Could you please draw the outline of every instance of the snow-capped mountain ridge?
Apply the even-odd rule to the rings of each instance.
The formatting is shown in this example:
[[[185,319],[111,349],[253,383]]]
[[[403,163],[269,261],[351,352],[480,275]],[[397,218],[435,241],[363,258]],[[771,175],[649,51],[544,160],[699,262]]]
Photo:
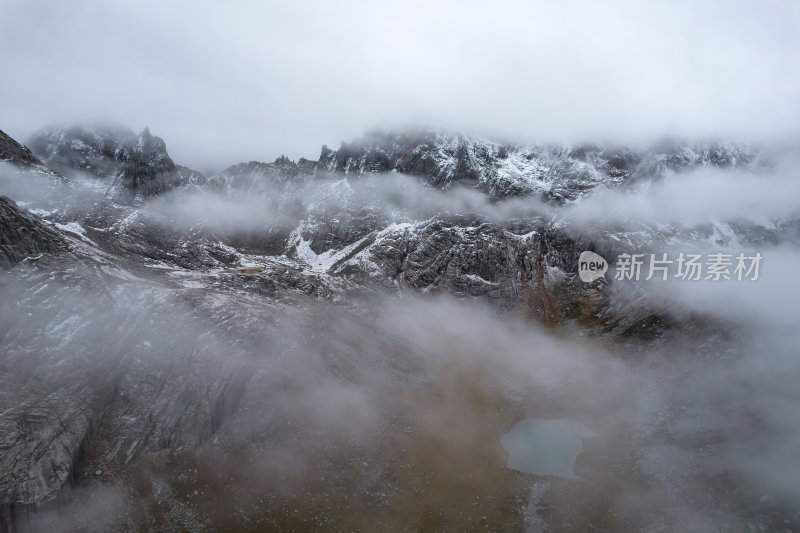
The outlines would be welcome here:
[[[591,145],[579,146],[531,146],[506,144],[454,134],[429,132],[420,134],[399,134],[375,133],[353,143],[344,143],[337,152],[324,147],[320,156],[320,164],[329,171],[347,174],[366,174],[398,172],[421,177],[435,187],[445,189],[459,183],[475,187],[496,199],[515,196],[536,195],[561,203],[578,199],[601,185],[611,187],[699,167],[739,168],[754,169],[764,164],[759,152],[745,145],[729,144],[676,144],[642,149],[620,148],[605,148]]]
[[[347,176],[399,173],[417,177],[434,188],[445,190],[457,185],[472,187],[495,199],[523,196],[535,196],[557,205],[577,200],[599,187],[617,187],[701,167],[756,169],[766,164],[759,151],[745,145],[725,143],[696,144],[674,143],[645,148],[608,148],[591,145],[575,146],[541,146],[508,144],[456,134],[423,131],[412,133],[372,133],[353,142],[345,143],[336,151],[324,145],[317,161],[303,158],[294,163],[283,156],[272,163],[251,162],[234,165],[211,177],[209,181],[224,189],[257,190],[265,182],[271,187],[278,183],[285,185],[335,173]],[[146,196],[157,194],[175,187],[205,183],[206,179],[201,173],[176,165],[168,155],[164,141],[145,130],[137,135],[126,129],[87,130],[78,127],[69,129],[47,129],[35,134],[29,143],[33,152],[46,164],[68,175],[76,170],[99,177],[109,189],[118,184],[124,189]]]

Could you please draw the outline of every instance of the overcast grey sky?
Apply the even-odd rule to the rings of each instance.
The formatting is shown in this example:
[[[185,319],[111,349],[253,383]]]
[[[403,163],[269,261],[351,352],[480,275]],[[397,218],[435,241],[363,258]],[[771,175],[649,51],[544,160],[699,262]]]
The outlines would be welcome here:
[[[800,137],[800,8],[798,0],[587,1],[397,2],[328,2],[72,1],[0,0],[0,128],[22,140],[46,124],[110,120],[138,130],[146,126],[165,139],[176,162],[202,168],[223,166],[242,160],[270,160],[280,154],[317,158],[322,143],[335,146],[374,127],[386,128],[420,124],[522,140],[642,142],[666,134],[695,138],[712,135],[759,141]]]

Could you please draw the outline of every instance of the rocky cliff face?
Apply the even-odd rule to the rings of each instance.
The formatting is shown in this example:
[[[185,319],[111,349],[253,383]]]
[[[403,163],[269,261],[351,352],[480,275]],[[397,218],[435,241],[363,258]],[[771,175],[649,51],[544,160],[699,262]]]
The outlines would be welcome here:
[[[42,164],[36,156],[26,147],[20,144],[12,138],[0,130],[0,161],[6,161],[19,166],[27,167]]]
[[[60,235],[35,217],[20,209],[13,201],[6,197],[0,195],[0,268],[7,268],[32,257],[60,251],[66,249],[66,243]]]
[[[318,166],[316,162],[302,159],[296,163],[283,156],[270,163],[252,161],[231,166],[209,179],[209,185],[222,189],[231,194],[270,194],[276,192],[288,192],[300,189],[302,185],[309,182],[314,176]]]
[[[30,139],[31,150],[38,155],[46,165],[68,176],[92,176],[98,180],[96,186],[124,198],[144,197],[153,196],[184,184],[202,183],[205,179],[199,172],[176,165],[167,153],[165,142],[159,137],[153,136],[147,128],[137,135],[126,129],[107,129],[87,130],[81,127],[66,129],[51,129],[40,131]]]

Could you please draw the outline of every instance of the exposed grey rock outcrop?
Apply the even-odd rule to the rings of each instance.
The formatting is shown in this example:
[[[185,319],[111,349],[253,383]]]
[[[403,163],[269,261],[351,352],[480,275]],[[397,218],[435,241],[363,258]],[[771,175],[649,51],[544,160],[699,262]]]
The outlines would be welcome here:
[[[267,163],[255,161],[237,164],[227,168],[209,179],[209,186],[219,188],[234,195],[243,194],[257,194],[295,191],[301,188],[303,184],[307,183],[314,177],[318,167],[317,162],[301,159],[296,163],[283,156],[277,159],[272,163]]]
[[[21,262],[26,258],[52,252],[56,252],[66,249],[66,244],[63,238],[36,218],[20,209],[13,201],[4,196],[0,196],[0,268],[7,268]]]
[[[27,167],[42,164],[40,160],[26,147],[20,144],[1,130],[0,131],[0,161],[7,161],[20,166]]]

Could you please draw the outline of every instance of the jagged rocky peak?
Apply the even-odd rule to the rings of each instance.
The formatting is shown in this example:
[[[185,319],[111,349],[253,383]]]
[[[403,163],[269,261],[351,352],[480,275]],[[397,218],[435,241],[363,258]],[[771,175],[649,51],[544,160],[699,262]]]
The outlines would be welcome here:
[[[648,148],[606,147],[589,144],[574,146],[525,145],[500,142],[457,134],[432,131],[398,133],[372,132],[352,143],[343,143],[337,151],[323,146],[318,164],[329,171],[353,174],[400,172],[421,177],[437,188],[446,189],[455,184],[473,186],[496,198],[537,194],[556,203],[575,200],[601,185],[613,186],[643,178],[658,177],[666,173],[704,166],[727,167],[760,165],[758,152],[746,146],[720,143],[693,144],[670,142]]]
[[[167,153],[166,144],[160,137],[153,136],[150,132],[148,127],[146,127],[137,137],[136,143],[131,152],[131,156],[137,157],[143,162],[153,165],[157,165],[164,170],[174,170],[175,164]]]
[[[420,130],[396,132],[370,132],[360,139],[344,143],[335,151],[323,145],[318,162],[302,158],[295,162],[282,155],[271,163],[252,161],[231,166],[212,178],[210,183],[223,189],[253,191],[277,186],[284,188],[327,174],[364,175],[397,172],[418,177],[433,187],[444,190],[456,185],[473,187],[496,199],[518,196],[536,196],[548,202],[559,204],[575,201],[600,186],[615,187],[703,166],[726,167],[751,167],[763,164],[757,151],[741,145],[718,143],[691,144],[666,141],[648,148],[610,147],[591,144],[561,146],[517,144],[440,131]],[[176,165],[168,154],[165,142],[145,128],[139,135],[125,128],[101,128],[89,130],[79,126],[67,129],[48,128],[35,134],[30,143],[31,149],[46,165],[67,175],[89,175],[99,179],[96,185],[123,197],[151,196],[178,186],[202,184],[208,180],[198,172]]]
[[[315,161],[310,161],[302,158],[295,163],[283,154],[270,163],[254,161],[232,165],[210,179],[210,184],[229,191],[266,192],[275,187],[283,189],[296,185],[314,178],[319,164]]]
[[[7,161],[21,167],[26,167],[42,165],[41,161],[32,153],[30,149],[22,145],[0,129],[0,161]]]
[[[147,127],[137,135],[131,129],[104,127],[90,130],[80,126],[67,129],[51,128],[36,132],[30,142],[31,150],[47,165],[67,175],[81,174],[99,178],[101,187],[135,196],[147,196],[160,193],[181,183],[186,169],[176,166],[167,151],[165,142],[159,137],[152,135]]]

